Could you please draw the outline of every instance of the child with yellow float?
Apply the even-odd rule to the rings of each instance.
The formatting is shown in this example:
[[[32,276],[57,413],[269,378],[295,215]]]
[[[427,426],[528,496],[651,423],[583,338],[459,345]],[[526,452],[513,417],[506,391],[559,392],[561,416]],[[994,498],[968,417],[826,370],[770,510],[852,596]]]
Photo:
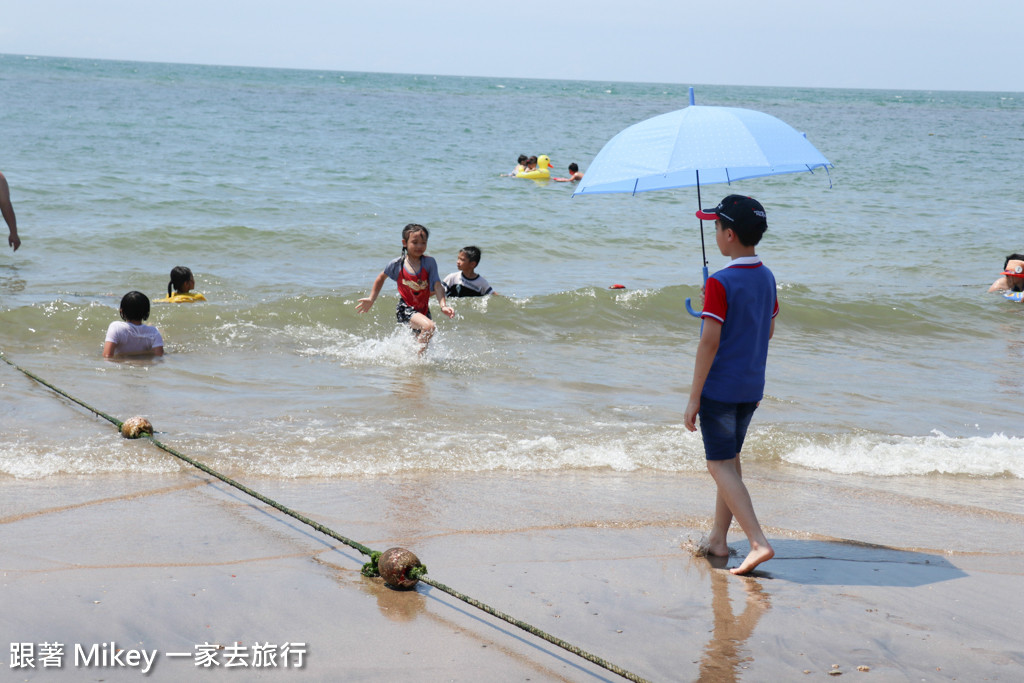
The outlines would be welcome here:
[[[531,156],[522,168],[517,167],[514,177],[539,180],[549,179],[551,163],[550,159],[547,155]]]

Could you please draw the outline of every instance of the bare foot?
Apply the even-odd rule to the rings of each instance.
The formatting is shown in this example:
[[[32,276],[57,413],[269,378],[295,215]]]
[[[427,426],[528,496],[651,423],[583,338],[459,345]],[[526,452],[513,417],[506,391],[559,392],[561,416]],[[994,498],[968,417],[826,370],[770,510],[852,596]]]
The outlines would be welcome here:
[[[749,573],[759,565],[771,559],[774,555],[774,551],[770,545],[766,544],[763,546],[752,547],[746,558],[740,566],[730,569],[730,573],[737,575],[744,575]]]
[[[694,555],[700,557],[729,557],[733,552],[724,541],[713,540],[707,536],[703,536],[694,549]]]
[[[724,543],[708,543],[706,550],[707,555],[723,557],[728,557],[731,553],[731,549]]]
[[[728,546],[724,537],[722,538],[717,538],[713,536],[709,536],[706,541],[706,550],[707,554],[722,557],[727,557],[731,554],[731,550]]]
[[[427,351],[432,334],[420,333],[417,337],[417,341],[420,345],[417,355],[421,358]]]

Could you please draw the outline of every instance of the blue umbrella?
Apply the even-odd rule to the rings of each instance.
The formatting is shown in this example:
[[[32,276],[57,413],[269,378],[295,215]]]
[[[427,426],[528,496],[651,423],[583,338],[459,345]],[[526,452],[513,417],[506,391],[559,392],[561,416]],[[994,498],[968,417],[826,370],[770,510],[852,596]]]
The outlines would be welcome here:
[[[726,183],[748,178],[826,169],[833,165],[803,135],[781,120],[761,112],[740,108],[694,105],[693,89],[690,88],[690,107],[656,116],[626,128],[605,144],[588,168],[573,196],[608,193],[632,193],[696,186],[700,209],[700,184]],[[701,237],[704,281],[708,276],[707,261],[701,220]],[[687,310],[694,316],[699,315],[686,299]]]

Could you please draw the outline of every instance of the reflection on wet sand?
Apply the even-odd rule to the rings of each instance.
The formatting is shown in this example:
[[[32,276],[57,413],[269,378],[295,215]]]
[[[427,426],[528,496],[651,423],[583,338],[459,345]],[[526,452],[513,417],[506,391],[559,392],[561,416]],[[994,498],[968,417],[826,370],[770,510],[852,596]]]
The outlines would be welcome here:
[[[735,577],[725,570],[729,557],[708,556],[714,623],[712,636],[705,648],[700,664],[699,681],[715,683],[737,681],[742,665],[749,660],[742,653],[762,614],[770,608],[769,594],[763,589],[758,579]],[[734,591],[743,591],[745,595],[745,605],[740,615],[734,615],[730,592],[730,586]]]
[[[416,591],[404,591],[396,590],[386,585],[383,579],[366,579],[360,576],[359,583],[360,589],[374,596],[381,614],[392,621],[403,622],[411,621],[424,612],[426,608],[426,600],[422,594]]]
[[[495,622],[481,620],[474,623],[488,624],[493,631],[474,628],[469,628],[456,617],[478,617],[477,613],[460,604],[448,602],[443,596],[429,588],[413,590],[397,590],[386,585],[382,578],[366,578],[359,572],[335,563],[321,555],[313,558],[315,562],[332,570],[334,580],[343,588],[354,586],[364,593],[374,597],[380,613],[390,621],[398,623],[410,623],[424,617],[432,624],[434,632],[457,633],[476,640],[481,648],[489,648],[536,672],[537,680],[566,682],[578,679],[566,676],[560,667],[566,664],[577,666],[569,656],[556,651],[551,654],[551,662],[543,658],[538,658],[535,651],[522,652],[508,646],[509,636],[515,641],[529,642]]]

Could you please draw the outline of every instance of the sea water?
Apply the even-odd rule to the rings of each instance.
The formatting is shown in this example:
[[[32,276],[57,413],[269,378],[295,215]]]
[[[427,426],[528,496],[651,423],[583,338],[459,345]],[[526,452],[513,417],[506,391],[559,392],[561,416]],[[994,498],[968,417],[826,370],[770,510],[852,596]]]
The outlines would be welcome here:
[[[572,197],[573,184],[506,178],[519,154],[549,154],[558,176],[574,161],[584,170],[606,141],[629,124],[688,105],[688,86],[194,66],[0,55],[1,169],[9,179],[23,243],[18,253],[0,253],[0,349],[7,359],[109,415],[149,417],[162,440],[210,465],[249,478],[343,477],[397,473],[572,470],[699,471],[705,466],[700,438],[681,427],[700,326],[683,308],[687,296],[699,302],[704,249],[711,271],[724,266],[709,223],[702,240],[696,188],[628,195]],[[830,170],[701,187],[699,201],[706,207],[732,191],[754,195],[767,207],[769,229],[758,251],[777,277],[781,310],[769,356],[766,393],[743,452],[758,467],[832,476],[1023,479],[1024,306],[986,292],[1010,252],[1023,251],[1024,94],[733,87],[695,84],[696,103],[761,109],[799,129],[835,166]],[[19,478],[174,470],[182,466],[158,450],[116,438],[109,424],[5,364],[0,364],[0,474]],[[454,321],[433,310],[440,330],[423,357],[408,331],[394,325],[395,286],[389,281],[368,315],[354,309],[384,265],[401,252],[400,230],[409,222],[425,223],[442,276],[455,270],[457,250],[472,243],[484,251],[479,270],[501,296],[456,301]],[[102,339],[124,293],[136,288],[158,299],[175,265],[189,266],[206,304],[154,304],[150,320],[164,334],[166,355],[158,360],[102,360]]]

